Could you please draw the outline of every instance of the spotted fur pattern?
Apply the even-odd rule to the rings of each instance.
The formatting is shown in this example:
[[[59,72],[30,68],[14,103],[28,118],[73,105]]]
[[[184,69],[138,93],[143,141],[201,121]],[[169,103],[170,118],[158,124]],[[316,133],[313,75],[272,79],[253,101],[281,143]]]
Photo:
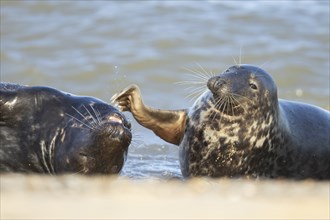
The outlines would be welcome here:
[[[189,110],[186,125],[185,135],[180,145],[180,162],[183,176],[242,177],[286,177],[298,179],[309,178],[330,179],[330,160],[329,139],[317,140],[313,146],[302,143],[305,137],[295,137],[295,124],[291,117],[288,106],[299,108],[300,104],[286,102],[277,99],[276,87],[274,83],[274,91],[266,89],[268,85],[253,97],[249,95],[250,101],[240,100],[241,105],[245,105],[243,114],[227,114],[217,107],[217,100],[212,92],[208,90],[201,96]],[[320,130],[328,134],[326,124],[330,122],[329,112],[318,110],[302,105],[304,109],[312,114],[320,114],[326,122],[315,122],[321,124]],[[271,77],[262,80],[272,81]],[[309,128],[305,127],[303,131]]]

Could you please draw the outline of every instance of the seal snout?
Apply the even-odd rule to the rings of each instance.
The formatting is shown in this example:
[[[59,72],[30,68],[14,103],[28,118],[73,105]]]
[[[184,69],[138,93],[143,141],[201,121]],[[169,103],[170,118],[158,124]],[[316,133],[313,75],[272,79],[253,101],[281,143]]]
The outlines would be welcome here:
[[[132,136],[131,131],[131,123],[127,120],[121,115],[117,113],[116,113],[106,116],[106,120],[104,124],[103,125],[103,129],[106,133],[106,135],[112,138],[127,139],[125,138],[129,139],[129,143]]]
[[[114,122],[121,124],[123,124],[123,123],[122,119],[116,116],[109,116],[108,120],[109,118],[109,121]]]
[[[113,114],[109,116],[108,115],[107,119],[110,123],[114,123],[119,124],[130,130],[131,128],[131,123],[123,118],[123,117],[118,114]]]
[[[210,78],[207,83],[207,86],[212,93],[215,94],[219,93],[219,91],[223,88],[226,83],[226,81],[222,79],[218,76],[216,76],[211,78]]]

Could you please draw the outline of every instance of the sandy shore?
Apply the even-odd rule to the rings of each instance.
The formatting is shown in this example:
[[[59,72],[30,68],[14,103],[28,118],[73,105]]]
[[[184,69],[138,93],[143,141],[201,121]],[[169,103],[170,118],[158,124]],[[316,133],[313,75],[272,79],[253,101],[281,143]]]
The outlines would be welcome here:
[[[227,179],[214,180],[206,179],[195,179],[187,181],[175,180],[134,180],[121,177],[100,177],[66,176],[55,177],[39,176],[7,175],[1,175],[1,219],[329,219],[329,182],[301,181],[303,182],[279,181],[231,180]]]

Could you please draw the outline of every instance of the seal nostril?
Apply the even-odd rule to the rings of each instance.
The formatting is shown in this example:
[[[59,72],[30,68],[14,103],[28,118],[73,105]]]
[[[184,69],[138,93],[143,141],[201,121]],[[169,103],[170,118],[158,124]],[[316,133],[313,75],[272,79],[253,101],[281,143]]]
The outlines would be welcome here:
[[[112,115],[107,118],[112,122],[115,122],[121,124],[123,123],[123,118],[118,114],[116,113]]]
[[[222,86],[226,84],[227,83],[223,80],[218,80],[217,82],[216,80],[215,87],[217,90],[221,88]]]
[[[219,91],[223,86],[223,85],[227,84],[225,83],[227,82],[219,77],[213,77],[208,81],[207,85],[210,90],[214,93]]]
[[[80,156],[84,156],[87,157],[87,154],[82,152],[79,153]]]

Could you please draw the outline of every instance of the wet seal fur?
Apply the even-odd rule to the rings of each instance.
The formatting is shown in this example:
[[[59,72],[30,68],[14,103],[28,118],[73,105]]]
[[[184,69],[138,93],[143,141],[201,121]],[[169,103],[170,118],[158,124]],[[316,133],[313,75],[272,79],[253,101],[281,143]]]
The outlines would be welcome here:
[[[67,173],[96,174],[114,174],[120,172],[124,164],[132,136],[130,129],[130,124],[119,110],[100,100],[92,97],[76,96],[47,87],[31,87],[5,83],[0,83],[0,90],[0,172],[42,173],[54,174]]]
[[[144,105],[141,97],[139,88],[135,85],[129,87],[119,94],[112,97],[123,111],[130,111],[140,124],[152,130],[160,137],[166,141],[180,146],[180,162],[182,174],[186,176],[273,178],[281,178],[304,179],[308,178],[323,179],[330,179],[330,112],[318,107],[302,103],[277,99],[277,88],[271,76],[260,68],[249,65],[232,66],[222,74],[210,78],[207,83],[208,90],[188,109],[175,111],[154,109]]]

